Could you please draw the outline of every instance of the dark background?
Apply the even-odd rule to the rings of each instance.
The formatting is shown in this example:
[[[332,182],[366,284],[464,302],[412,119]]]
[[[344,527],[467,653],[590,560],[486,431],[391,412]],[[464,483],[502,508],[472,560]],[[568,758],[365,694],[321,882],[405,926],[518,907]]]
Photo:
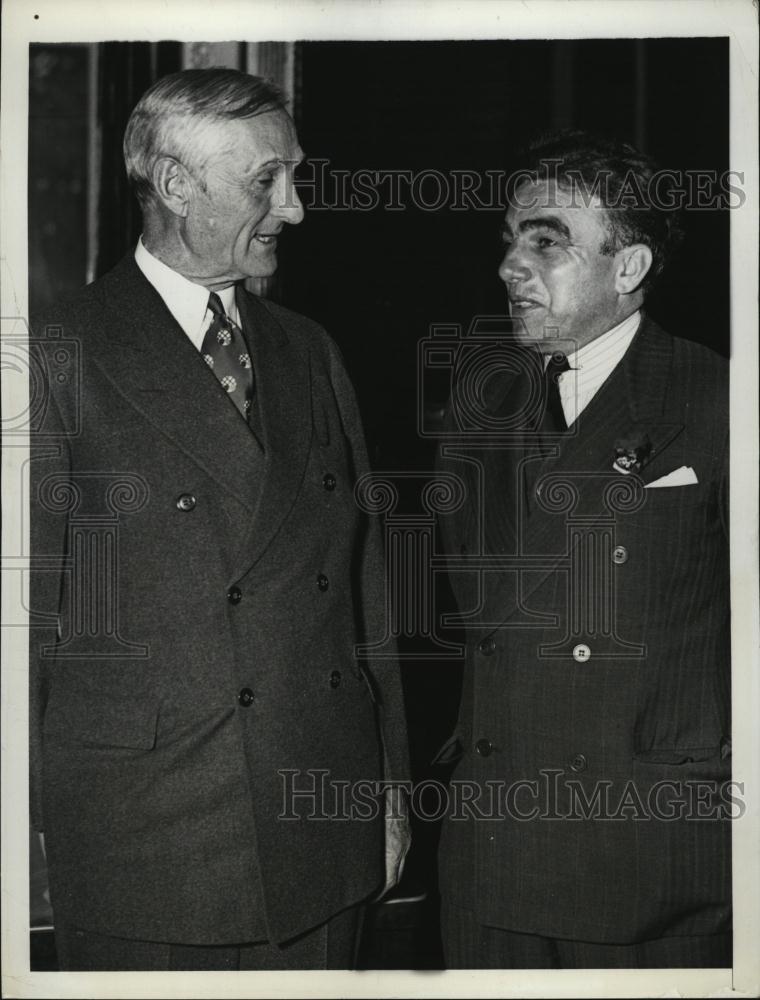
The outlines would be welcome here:
[[[724,170],[728,167],[727,39],[642,41],[521,41],[414,43],[314,43],[302,46],[301,84],[295,109],[301,145],[308,155],[329,159],[332,169],[505,170],[515,149],[536,132],[547,128],[574,127],[607,132],[640,144],[663,166],[675,169]],[[403,212],[307,212],[304,224],[285,235],[279,292],[287,305],[322,322],[340,344],[360,399],[374,463],[382,469],[430,468],[432,451],[416,434],[417,344],[433,323],[459,323],[466,329],[475,315],[505,313],[505,289],[497,274],[501,211],[425,211],[410,204]],[[649,304],[653,315],[669,331],[729,353],[728,212],[685,212],[686,243],[659,295]],[[428,764],[455,721],[460,664],[408,661],[404,671],[415,778],[442,777]],[[424,823],[415,830],[417,869],[426,883],[433,884],[436,828]]]
[[[297,44],[294,116],[306,156],[329,160],[331,170],[507,170],[513,151],[538,131],[571,126],[610,133],[634,142],[669,169],[725,171],[728,167],[728,42],[727,38],[563,41],[309,42]],[[341,347],[362,408],[373,463],[377,469],[428,471],[432,464],[432,447],[417,435],[417,346],[433,323],[469,325],[474,316],[505,313],[504,287],[498,278],[500,211],[425,211],[410,204],[401,211],[308,211],[304,222],[284,234],[272,297],[322,323]],[[139,43],[103,43],[93,95],[84,46],[34,45],[31,52],[30,157],[30,299],[33,311],[85,282],[88,255],[93,278],[108,269],[134,244],[140,232],[139,213],[125,182],[120,143],[129,113],[142,92],[159,76],[180,68],[181,45],[169,41],[155,46]],[[647,307],[667,330],[729,354],[729,212],[710,210],[685,212],[686,244],[663,286]],[[455,721],[461,664],[407,659],[404,672],[415,778],[438,777],[429,762]],[[103,138],[97,226],[86,229],[86,135],[88,102],[94,98]],[[420,887],[434,896],[436,825],[420,825],[404,885],[411,896]],[[437,963],[434,920],[412,942],[417,967]]]
[[[302,46],[302,84],[296,110],[300,141],[307,154],[329,159],[334,169],[375,168],[505,170],[515,149],[533,134],[546,128],[575,127],[613,133],[641,144],[663,167],[722,171],[728,168],[727,39],[638,41],[502,41],[419,43],[313,43]],[[365,407],[368,430],[395,459],[397,434],[387,435],[388,425],[405,422],[415,374],[415,345],[433,322],[468,324],[473,315],[505,312],[504,288],[498,277],[500,212],[439,210],[431,213],[412,206],[402,212],[315,212],[286,237],[281,289],[287,304],[323,322],[340,343]],[[667,330],[728,352],[728,213],[686,212],[687,240],[683,254],[650,310]]]

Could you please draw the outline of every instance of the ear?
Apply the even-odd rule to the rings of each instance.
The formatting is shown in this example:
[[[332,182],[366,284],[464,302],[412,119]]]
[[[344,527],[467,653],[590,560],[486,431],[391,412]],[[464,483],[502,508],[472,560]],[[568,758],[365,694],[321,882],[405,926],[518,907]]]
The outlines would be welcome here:
[[[640,287],[651,267],[653,258],[651,249],[646,244],[631,244],[616,253],[615,288],[617,293],[622,295],[634,293]]]
[[[185,167],[177,160],[169,156],[159,157],[154,166],[152,177],[155,194],[163,205],[174,214],[183,217],[187,217],[192,190],[191,179]]]

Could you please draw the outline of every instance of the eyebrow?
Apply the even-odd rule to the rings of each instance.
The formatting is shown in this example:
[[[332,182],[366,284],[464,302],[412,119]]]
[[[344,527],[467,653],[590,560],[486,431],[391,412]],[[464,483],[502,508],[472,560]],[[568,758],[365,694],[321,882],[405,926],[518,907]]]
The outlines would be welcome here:
[[[547,229],[556,233],[569,240],[571,235],[568,227],[562,220],[554,216],[543,216],[521,220],[518,226],[518,231],[521,233],[538,229]],[[502,225],[502,235],[509,237],[513,235],[511,227],[506,224]]]
[[[305,157],[301,154],[300,156],[283,158],[275,157],[263,163],[256,167],[256,171],[264,170],[273,167],[292,163],[296,166],[300,165],[303,161]]]

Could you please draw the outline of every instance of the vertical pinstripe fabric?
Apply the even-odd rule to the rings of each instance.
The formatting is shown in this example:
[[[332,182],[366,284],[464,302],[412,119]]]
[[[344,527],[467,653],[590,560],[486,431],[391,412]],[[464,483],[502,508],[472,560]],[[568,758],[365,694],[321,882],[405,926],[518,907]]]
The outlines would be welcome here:
[[[520,793],[492,820],[445,822],[441,850],[441,891],[450,902],[471,910],[481,924],[554,938],[621,945],[662,938],[720,935],[730,931],[730,829],[726,783],[730,778],[730,693],[729,574],[725,502],[728,419],[727,364],[707,349],[669,336],[645,317],[626,355],[562,440],[543,452],[494,446],[474,448],[464,435],[441,465],[464,479],[468,499],[461,510],[440,519],[445,547],[449,553],[496,556],[519,552],[534,564],[519,571],[451,575],[461,612],[469,613],[465,675],[457,734],[465,750],[452,779],[485,790],[489,781]],[[591,580],[611,602],[615,644],[587,617],[561,653],[552,653],[568,632],[573,602],[580,600],[570,568],[603,519],[604,490],[627,479],[613,468],[616,442],[633,434],[652,446],[640,478],[649,483],[684,465],[695,470],[697,485],[643,491],[643,505],[614,513],[614,538]],[[586,518],[575,548],[568,548],[568,511],[547,509],[535,493],[556,476],[575,490],[573,516]],[[494,414],[518,398],[517,381],[494,395]],[[589,816],[578,810],[578,797],[601,808]],[[531,468],[528,493],[521,484],[520,463]],[[585,644],[590,652],[580,660],[571,655],[575,644]]]
[[[471,911],[443,903],[441,916],[445,966],[450,969],[614,969],[683,968],[729,968],[733,962],[730,933],[692,937],[667,937],[630,944],[608,944],[552,938],[510,931],[480,924]]]

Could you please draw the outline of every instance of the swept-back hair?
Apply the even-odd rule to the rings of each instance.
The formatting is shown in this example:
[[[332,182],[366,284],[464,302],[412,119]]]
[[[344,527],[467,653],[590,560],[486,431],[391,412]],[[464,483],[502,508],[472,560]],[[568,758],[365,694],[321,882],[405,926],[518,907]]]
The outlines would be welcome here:
[[[523,155],[509,197],[513,198],[517,186],[526,180],[555,180],[559,188],[572,191],[576,203],[587,204],[596,196],[605,210],[607,235],[600,249],[601,253],[613,255],[619,250],[636,243],[646,244],[652,252],[652,265],[641,287],[647,292],[656,281],[682,241],[682,231],[677,210],[659,202],[657,191],[658,167],[654,160],[626,142],[578,130],[565,130],[540,136],[529,145]]]
[[[281,91],[269,81],[236,70],[224,68],[182,70],[161,78],[144,93],[131,115],[124,135],[123,150],[128,177],[143,208],[151,202],[155,194],[152,179],[155,163],[161,156],[172,156],[189,168],[202,171],[209,156],[216,147],[208,126],[236,119],[245,119],[285,106],[285,99]]]

